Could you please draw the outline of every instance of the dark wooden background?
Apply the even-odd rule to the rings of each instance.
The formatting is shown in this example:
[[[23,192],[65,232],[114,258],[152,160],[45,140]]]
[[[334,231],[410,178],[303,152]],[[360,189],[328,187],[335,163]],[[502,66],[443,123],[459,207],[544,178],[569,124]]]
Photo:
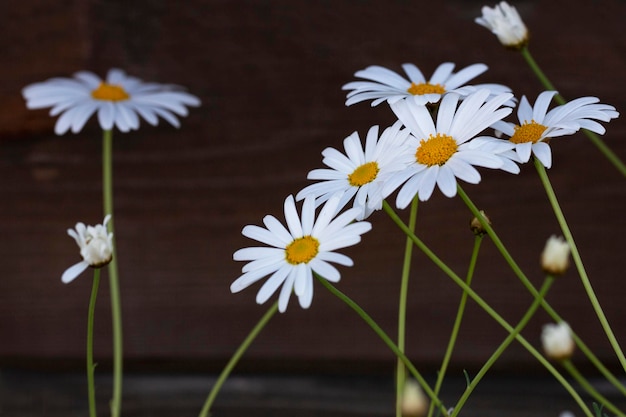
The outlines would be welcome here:
[[[476,81],[503,83],[534,100],[541,88],[518,54],[504,50],[493,35],[473,22],[484,2],[474,1],[203,1],[25,1],[3,4],[0,86],[0,366],[82,367],[90,274],[66,286],[59,280],[64,269],[79,260],[75,243],[64,232],[79,220],[90,224],[101,222],[101,134],[94,119],[79,133],[55,137],[48,111],[27,111],[19,90],[30,83],[87,69],[103,75],[114,65],[146,80],[182,84],[203,100],[202,108],[192,109],[179,131],[163,123],[155,128],[143,123],[140,131],[115,135],[115,203],[126,356],[129,366],[218,370],[267,308],[253,302],[258,285],[240,294],[230,295],[229,285],[239,275],[242,264],[231,261],[234,250],[252,243],[239,234],[244,224],[259,224],[266,213],[282,217],[282,200],[307,184],[307,171],[321,166],[320,152],[327,146],[341,147],[342,139],[357,129],[363,135],[372,124],[391,125],[394,116],[384,104],[372,110],[367,103],[345,108],[342,85],[354,79],[353,72],[376,63],[399,71],[403,62],[414,62],[428,75],[442,62],[453,61],[460,67],[482,61],[491,69]],[[619,0],[514,2],[532,33],[531,51],[566,98],[594,95],[622,110],[626,107],[626,36],[623,29],[626,2]],[[554,165],[549,172],[601,302],[622,344],[626,346],[624,233],[625,181],[581,134],[553,141]],[[304,312],[293,300],[286,314],[276,317],[247,354],[244,366],[283,369],[329,368],[364,371],[392,364],[392,356],[374,334],[339,301],[317,286],[312,307]],[[542,280],[537,259],[547,237],[559,230],[533,168],[529,165],[517,176],[483,170],[483,183],[464,188],[490,216],[504,241],[537,286]],[[346,251],[357,265],[342,269],[340,288],[361,304],[391,334],[395,333],[396,307],[404,239],[382,212],[371,217],[374,227],[361,244]],[[460,295],[459,289],[421,254],[416,253],[410,290],[408,352],[421,367],[435,367],[441,357]],[[418,234],[462,276],[470,255],[473,237],[468,230],[469,213],[459,198],[447,199],[439,193],[420,207]],[[486,240],[475,276],[475,289],[513,324],[532,300]],[[573,269],[554,285],[548,299],[608,364],[616,363]],[[470,302],[455,357],[455,367],[471,368],[485,359],[506,335],[486,314]],[[105,364],[111,354],[108,286],[104,280],[97,307],[96,357]],[[606,142],[626,160],[626,123],[623,117],[607,125]],[[501,359],[501,369],[533,369],[535,361],[516,345]],[[524,333],[536,346],[546,314],[539,314]]]

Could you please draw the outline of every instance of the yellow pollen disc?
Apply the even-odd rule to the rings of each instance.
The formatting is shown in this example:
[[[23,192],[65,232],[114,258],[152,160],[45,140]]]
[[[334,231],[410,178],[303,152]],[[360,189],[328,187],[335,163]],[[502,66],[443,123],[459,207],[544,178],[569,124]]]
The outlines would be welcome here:
[[[91,95],[94,99],[106,101],[123,101],[129,99],[130,97],[123,87],[119,86],[120,85],[109,84],[102,82],[96,89],[92,91]]]
[[[292,241],[285,249],[286,259],[289,264],[296,265],[302,263],[307,263],[313,259],[318,254],[319,242],[317,239],[311,236],[303,236],[305,237],[298,238]]]
[[[364,164],[356,168],[348,177],[349,184],[353,186],[359,187],[371,182],[377,177],[379,170],[378,163],[373,161]]]
[[[455,140],[450,136],[438,133],[436,136],[430,135],[428,139],[422,139],[415,155],[417,163],[429,166],[440,165],[444,165],[448,160],[457,150],[458,146]]]
[[[413,95],[437,94],[442,94],[446,92],[444,86],[437,84],[432,84],[428,83],[418,83],[420,84],[411,83],[410,87],[406,91]]]
[[[542,134],[548,128],[545,126],[537,123],[533,120],[529,123],[524,123],[520,126],[515,126],[515,131],[513,135],[510,139],[510,141],[517,144],[530,142],[535,143],[540,139]]]

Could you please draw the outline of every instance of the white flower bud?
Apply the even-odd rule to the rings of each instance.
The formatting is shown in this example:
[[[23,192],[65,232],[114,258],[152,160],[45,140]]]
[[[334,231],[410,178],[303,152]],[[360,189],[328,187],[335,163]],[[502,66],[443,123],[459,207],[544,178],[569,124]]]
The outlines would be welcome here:
[[[69,283],[74,279],[88,267],[99,268],[109,263],[112,259],[113,250],[112,233],[108,233],[106,226],[111,216],[107,215],[104,219],[103,224],[99,224],[94,226],[86,226],[82,223],[77,223],[75,229],[68,229],[67,234],[74,238],[79,248],[83,260],[69,268],[62,274],[62,282]]]
[[[492,8],[485,6],[482,9],[482,16],[475,19],[475,22],[485,27],[495,34],[503,45],[508,48],[519,49],[526,45],[529,37],[527,29],[516,9],[508,3],[504,1]]]
[[[541,337],[544,353],[550,358],[556,360],[561,360],[570,358],[572,356],[575,346],[571,333],[570,327],[567,323],[563,321],[557,324],[547,324],[543,326]]]
[[[547,241],[544,249],[541,255],[541,266],[546,273],[553,275],[561,275],[567,270],[569,263],[570,248],[568,243],[563,238],[552,235]]]
[[[401,409],[403,417],[420,417],[426,414],[429,403],[428,399],[417,382],[417,381],[410,379],[405,382],[403,391]]]

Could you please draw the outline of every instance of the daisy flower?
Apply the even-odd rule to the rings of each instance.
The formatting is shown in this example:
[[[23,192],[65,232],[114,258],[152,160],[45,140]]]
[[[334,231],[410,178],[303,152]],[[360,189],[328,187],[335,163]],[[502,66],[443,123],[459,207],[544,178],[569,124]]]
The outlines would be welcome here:
[[[520,162],[525,163],[530,159],[531,152],[546,168],[551,168],[552,160],[551,150],[548,144],[549,138],[573,134],[581,128],[600,134],[605,134],[605,128],[595,120],[607,122],[620,115],[612,105],[598,104],[599,99],[595,97],[583,97],[558,106],[548,111],[549,104],[557,91],[544,91],[537,98],[533,107],[524,95],[520,101],[517,113],[519,125],[503,121],[496,122],[492,127],[498,131],[509,137],[509,141],[515,145],[514,149]]]
[[[301,306],[306,309],[311,305],[313,294],[313,272],[329,281],[337,283],[340,279],[340,273],[330,262],[351,267],[353,263],[350,258],[334,251],[357,244],[361,239],[361,235],[371,229],[371,224],[363,221],[353,222],[361,210],[352,208],[338,215],[340,196],[333,196],[325,204],[315,219],[315,200],[313,196],[306,197],[303,203],[301,217],[298,216],[294,198],[290,194],[284,202],[284,212],[287,229],[274,216],[266,215],[263,220],[265,228],[254,225],[245,225],[242,235],[270,246],[241,248],[232,255],[235,261],[251,261],[242,267],[243,274],[231,284],[230,291],[235,293],[270,275],[257,294],[256,300],[259,305],[263,303],[282,286],[279,297],[279,312],[285,312],[291,293],[295,292]]]
[[[470,140],[497,121],[511,113],[511,108],[501,106],[513,97],[508,92],[491,98],[489,90],[480,90],[468,96],[457,108],[460,97],[455,94],[448,94],[443,97],[438,111],[436,124],[426,106],[421,106],[410,100],[402,100],[391,105],[392,110],[412,133],[407,140],[413,161],[406,169],[392,175],[383,185],[383,194],[389,195],[404,183],[397,196],[396,203],[398,208],[405,208],[417,194],[422,201],[428,200],[436,185],[448,198],[457,194],[457,178],[475,185],[482,178],[474,166],[493,168],[505,168],[505,158],[500,154],[511,149],[513,145],[495,138],[484,137],[480,146],[471,146]],[[515,165],[511,172],[519,172],[519,168]]]
[[[324,157],[322,162],[331,169],[316,169],[310,172],[307,178],[322,181],[310,185],[301,190],[296,196],[297,202],[312,194],[316,199],[318,205],[324,202],[337,193],[342,195],[340,206],[344,206],[354,197],[353,207],[360,208],[360,212],[356,219],[361,220],[368,217],[375,210],[381,210],[384,197],[382,193],[382,184],[385,178],[393,172],[402,170],[410,163],[412,158],[406,152],[402,152],[405,141],[409,134],[407,129],[401,129],[402,123],[398,120],[394,125],[385,129],[378,138],[379,126],[372,126],[368,131],[364,150],[357,131],[353,133],[344,140],[345,155],[334,148],[327,148],[321,153]]]
[[[50,116],[60,116],[55,125],[55,133],[60,135],[70,130],[77,134],[95,112],[102,130],[110,130],[115,126],[122,132],[138,129],[140,116],[152,125],[157,125],[159,116],[175,127],[181,126],[176,116],[185,116],[189,113],[185,106],[200,106],[200,99],[183,91],[177,86],[143,82],[137,78],[129,76],[119,69],[110,69],[104,81],[91,72],[83,71],[75,73],[73,78],[54,78],[27,86],[21,91],[29,109],[38,109],[51,107]]]
[[[529,35],[526,27],[515,7],[510,6],[507,2],[504,1],[492,8],[485,6],[482,9],[482,16],[475,19],[475,22],[485,27],[498,37],[499,40],[505,47],[513,49],[520,49],[528,44]]]
[[[83,260],[67,269],[62,276],[62,282],[69,283],[84,271],[87,267],[100,268],[111,262],[113,252],[112,233],[107,232],[107,224],[111,217],[108,214],[104,219],[103,223],[95,226],[87,226],[80,222],[76,224],[75,229],[68,229],[67,232],[76,242],[80,249],[80,253],[83,258]]]
[[[415,102],[422,105],[438,102],[446,92],[455,92],[464,97],[480,88],[488,89],[497,94],[511,91],[508,87],[497,84],[484,84],[473,86],[463,86],[470,80],[485,72],[488,67],[484,64],[473,64],[453,74],[455,64],[447,62],[440,64],[428,81],[423,74],[415,65],[408,63],[402,65],[408,79],[389,69],[379,66],[371,66],[356,72],[355,76],[369,81],[356,81],[343,85],[342,90],[352,90],[347,95],[346,106],[372,99],[371,107],[386,101],[391,104],[411,96]]]

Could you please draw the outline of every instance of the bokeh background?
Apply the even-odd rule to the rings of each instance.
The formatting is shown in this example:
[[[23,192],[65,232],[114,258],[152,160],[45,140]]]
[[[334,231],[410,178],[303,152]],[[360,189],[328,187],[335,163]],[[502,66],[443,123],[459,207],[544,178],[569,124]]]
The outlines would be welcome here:
[[[518,53],[505,50],[491,33],[474,23],[484,2],[377,0],[300,1],[206,0],[180,1],[28,0],[3,4],[0,84],[0,368],[83,369],[86,312],[92,282],[88,272],[69,285],[60,283],[61,272],[79,260],[77,248],[65,230],[78,222],[101,223],[101,133],[94,119],[78,134],[55,135],[47,110],[28,111],[19,91],[27,84],[87,69],[104,76],[109,68],[118,67],[144,80],[180,84],[202,99],[202,107],[193,109],[178,130],[162,122],[157,128],[144,123],[137,132],[114,134],[115,209],[123,310],[125,358],[127,369],[169,369],[217,372],[268,307],[255,304],[256,286],[236,295],[229,292],[229,284],[239,276],[242,264],[232,261],[232,252],[252,243],[239,233],[245,224],[259,224],[266,213],[281,217],[284,198],[307,185],[306,173],[321,166],[321,151],[328,146],[341,148],[343,139],[356,130],[363,136],[371,125],[389,126],[395,119],[385,104],[372,109],[367,102],[346,108],[342,85],[354,79],[353,72],[375,63],[400,72],[402,62],[413,62],[429,75],[441,62],[455,62],[458,69],[481,61],[491,69],[474,81],[503,83],[532,100],[543,90]],[[626,37],[623,30],[626,2],[619,0],[577,1],[514,1],[531,32],[530,51],[566,98],[593,95],[623,111],[626,106]],[[549,172],[600,301],[623,346],[626,342],[624,213],[626,194],[623,179],[582,134],[553,141],[554,165]],[[274,318],[246,355],[240,369],[281,371],[392,372],[394,357],[359,318],[318,284],[311,309],[302,311],[293,298],[287,312]],[[543,280],[537,261],[546,239],[559,230],[533,166],[526,165],[518,176],[485,170],[481,185],[464,187],[477,204],[488,213],[504,242],[536,286]],[[363,306],[390,334],[394,334],[404,238],[382,211],[370,218],[374,227],[361,244],[343,251],[355,260],[355,267],[343,269],[339,288]],[[434,369],[442,356],[461,292],[451,281],[416,250],[409,298],[407,351],[421,369]],[[459,275],[464,275],[471,252],[470,214],[459,198],[447,199],[438,192],[419,208],[417,232]],[[533,301],[486,239],[472,286],[513,324]],[[616,363],[573,268],[553,288],[547,298],[610,367]],[[471,370],[481,363],[507,334],[470,301],[452,366]],[[111,355],[108,285],[103,279],[96,314],[96,356],[105,370]],[[540,366],[522,349],[514,345],[496,366],[502,371],[533,372]],[[623,117],[608,124],[605,140],[622,159],[626,159],[626,123]],[[547,316],[540,312],[523,333],[536,347]]]

